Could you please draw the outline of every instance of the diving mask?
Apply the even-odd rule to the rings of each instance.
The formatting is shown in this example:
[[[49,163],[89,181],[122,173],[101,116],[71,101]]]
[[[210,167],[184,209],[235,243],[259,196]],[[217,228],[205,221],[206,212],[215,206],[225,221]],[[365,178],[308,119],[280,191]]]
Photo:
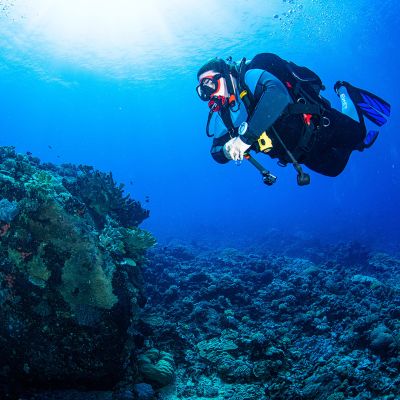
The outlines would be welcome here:
[[[218,92],[220,88],[220,80],[222,76],[221,74],[217,74],[213,76],[207,76],[202,79],[201,80],[199,84],[196,88],[197,93],[199,97],[202,101],[210,101],[214,93]]]

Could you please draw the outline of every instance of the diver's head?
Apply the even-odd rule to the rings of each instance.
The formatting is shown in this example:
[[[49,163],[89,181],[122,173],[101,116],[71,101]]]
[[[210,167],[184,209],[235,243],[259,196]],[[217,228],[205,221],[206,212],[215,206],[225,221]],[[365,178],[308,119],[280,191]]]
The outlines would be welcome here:
[[[216,111],[220,111],[221,107],[228,103],[228,101],[230,94],[228,89],[226,80],[227,78],[227,68],[226,64],[222,59],[214,58],[202,66],[198,71],[197,76],[199,83],[196,89],[198,95],[201,100],[208,102],[209,107]]]

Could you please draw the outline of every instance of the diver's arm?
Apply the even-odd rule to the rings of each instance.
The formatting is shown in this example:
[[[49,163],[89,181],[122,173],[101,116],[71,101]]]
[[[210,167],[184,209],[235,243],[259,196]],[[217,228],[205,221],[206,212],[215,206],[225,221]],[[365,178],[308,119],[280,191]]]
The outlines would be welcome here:
[[[224,150],[224,145],[231,139],[231,135],[227,131],[224,135],[217,137],[213,138],[213,143],[210,151],[212,156],[215,161],[221,164],[224,164],[230,161],[230,159],[226,157]]]
[[[264,72],[260,77],[255,88],[254,93],[256,99],[259,96],[256,106],[252,115],[248,121],[248,128],[245,134],[241,136],[243,142],[250,145],[256,142],[260,135],[272,125],[281,115],[284,110],[292,101],[288,92],[282,82],[281,82],[268,72]],[[261,92],[261,96],[257,94]]]

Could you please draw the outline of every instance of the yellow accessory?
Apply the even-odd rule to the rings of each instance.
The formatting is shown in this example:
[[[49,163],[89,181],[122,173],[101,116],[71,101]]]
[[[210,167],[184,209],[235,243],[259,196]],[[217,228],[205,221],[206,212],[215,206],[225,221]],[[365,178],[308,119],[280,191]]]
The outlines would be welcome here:
[[[260,136],[258,139],[258,142],[260,150],[261,151],[266,153],[270,151],[273,147],[272,142],[268,135],[267,136],[266,131],[264,131]]]
[[[243,90],[240,94],[240,96],[241,100],[246,94],[247,96],[247,91],[245,90]]]

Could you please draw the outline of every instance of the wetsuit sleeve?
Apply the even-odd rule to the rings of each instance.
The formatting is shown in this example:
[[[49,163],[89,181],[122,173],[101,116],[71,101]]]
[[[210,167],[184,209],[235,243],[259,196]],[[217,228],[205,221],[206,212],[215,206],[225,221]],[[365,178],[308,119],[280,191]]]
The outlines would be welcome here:
[[[213,140],[211,150],[210,152],[214,160],[219,163],[222,164],[228,163],[230,160],[225,155],[223,150],[223,146],[232,138],[219,113],[214,113],[211,134],[213,134]],[[232,135],[237,136],[237,132]]]
[[[254,96],[257,102],[253,113],[247,122],[248,122],[248,130],[241,138],[245,143],[250,145],[256,142],[260,135],[272,125],[281,115],[284,110],[292,101],[288,92],[282,82],[281,82],[271,74],[265,71],[264,71],[259,78],[254,88]],[[252,79],[251,73],[257,73],[255,69],[254,71],[247,71],[245,78],[246,82]]]
[[[223,149],[223,147],[231,138],[230,134],[227,131],[225,134],[219,137],[214,138],[210,153],[215,161],[221,164],[224,164],[230,161],[225,155]]]

